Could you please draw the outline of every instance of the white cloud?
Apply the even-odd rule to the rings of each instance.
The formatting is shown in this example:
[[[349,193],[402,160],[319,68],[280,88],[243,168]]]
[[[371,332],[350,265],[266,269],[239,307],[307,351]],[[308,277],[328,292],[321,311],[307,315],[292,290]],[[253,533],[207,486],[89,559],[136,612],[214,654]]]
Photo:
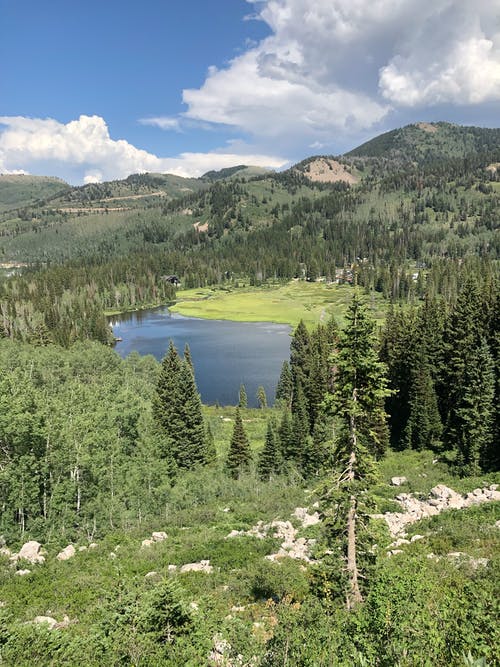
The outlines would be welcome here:
[[[332,140],[338,132],[355,133],[379,123],[390,111],[446,104],[465,105],[500,99],[500,0],[341,0],[247,0],[255,9],[254,16],[271,27],[272,34],[221,69],[211,67],[201,88],[184,90],[183,99],[188,106],[185,116],[197,120],[234,126],[250,134],[256,142],[271,138],[286,146],[305,146]]]
[[[173,130],[178,131],[180,128],[180,123],[179,118],[168,116],[162,116],[158,117],[141,118],[138,122],[143,125],[157,127],[163,130]]]
[[[174,157],[160,157],[136,147],[124,140],[115,140],[110,137],[108,128],[103,118],[96,116],[82,116],[78,119],[65,124],[52,119],[33,119],[22,117],[0,117],[0,125],[7,127],[0,134],[0,172],[29,169],[33,172],[40,173],[39,168],[43,164],[43,173],[57,174],[67,178],[70,171],[74,176],[72,180],[86,183],[123,178],[132,173],[145,172],[166,172],[184,176],[199,176],[211,169],[218,169],[243,163],[276,168],[286,163],[283,158],[252,152],[245,146],[231,146],[232,152],[215,151],[206,153],[186,152]]]

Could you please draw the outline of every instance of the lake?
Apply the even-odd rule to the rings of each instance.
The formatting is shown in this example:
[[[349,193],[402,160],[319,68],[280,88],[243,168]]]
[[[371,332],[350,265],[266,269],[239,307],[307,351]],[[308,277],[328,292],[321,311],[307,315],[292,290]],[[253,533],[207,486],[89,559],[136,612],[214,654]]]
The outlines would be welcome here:
[[[114,335],[122,340],[116,343],[115,349],[123,358],[134,350],[142,355],[151,354],[158,360],[162,360],[171,338],[181,354],[186,343],[189,345],[195,369],[197,385],[203,402],[207,404],[237,405],[240,383],[245,385],[249,406],[257,406],[256,392],[260,384],[265,388],[268,402],[272,404],[283,361],[289,358],[291,326],[269,323],[252,323],[202,319],[182,316],[163,307],[115,316],[111,319]]]

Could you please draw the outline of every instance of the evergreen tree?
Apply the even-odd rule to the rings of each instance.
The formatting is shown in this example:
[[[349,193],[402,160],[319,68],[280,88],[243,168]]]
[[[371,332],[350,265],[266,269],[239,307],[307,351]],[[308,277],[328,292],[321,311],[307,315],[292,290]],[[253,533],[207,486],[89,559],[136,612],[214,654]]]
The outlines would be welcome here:
[[[226,463],[226,467],[230,475],[236,479],[244,468],[248,467],[252,459],[252,455],[248,438],[244,429],[239,407],[236,409],[235,422]]]
[[[180,408],[183,398],[180,392],[179,382],[181,370],[181,362],[174,344],[170,341],[167,353],[163,359],[152,405],[153,417],[157,427],[161,441],[161,453],[164,458],[175,457],[176,444],[182,430],[182,420],[180,412]]]
[[[265,390],[263,386],[259,386],[257,392],[256,399],[257,397],[258,404],[261,409],[267,408],[267,399]]]
[[[471,351],[464,369],[463,388],[459,403],[453,409],[453,421],[449,426],[448,437],[455,444],[458,451],[457,460],[457,465],[462,475],[478,475],[491,457],[491,448],[493,441],[493,426],[495,386],[493,361],[487,344],[483,338],[478,348]]]
[[[268,422],[265,442],[264,447],[260,453],[257,467],[260,478],[265,481],[269,480],[273,473],[277,473],[279,469],[278,451],[277,444],[277,440],[273,423],[270,419]]]
[[[293,385],[293,377],[289,366],[288,361],[283,361],[282,367],[279,380],[276,389],[275,400],[289,409],[291,408]]]
[[[303,389],[307,386],[309,378],[310,368],[310,336],[302,319],[297,326],[293,335],[290,347],[290,366],[293,382],[293,391],[295,392],[300,383]],[[295,401],[295,394],[292,397],[292,406]]]
[[[385,450],[388,437],[384,401],[388,394],[385,365],[379,361],[375,345],[374,322],[368,318],[366,310],[356,293],[346,314],[347,326],[340,338],[338,351],[333,359],[336,368],[335,391],[330,398],[331,409],[338,422],[338,427],[334,455],[338,473],[324,500],[326,504],[325,511],[330,540],[340,541],[341,551],[346,564],[347,584],[346,596],[347,608],[352,609],[363,599],[359,578],[360,574],[357,547],[359,539],[359,521],[367,491],[375,477],[375,461]]]
[[[238,407],[241,408],[246,408],[248,403],[248,401],[246,391],[244,384],[241,384],[240,387],[239,392]]]
[[[185,344],[184,353],[184,359],[190,367],[193,374],[194,376],[194,367],[190,350],[188,343]]]
[[[171,340],[169,348],[163,360],[153,401],[153,417],[157,427],[161,453],[164,459],[172,459],[178,468],[190,468],[197,464],[206,462],[206,453],[205,430],[201,407],[201,402],[196,386],[191,365],[185,360],[181,361]]]
[[[278,436],[280,455],[281,458],[284,462],[291,459],[294,446],[293,441],[293,435],[290,411],[285,409],[278,430]]]
[[[183,400],[179,408],[182,427],[176,444],[174,457],[179,467],[188,469],[198,464],[203,464],[207,462],[206,439],[205,425],[203,420],[201,400],[197,390],[191,366],[187,361],[182,360],[179,378],[179,390]]]
[[[304,447],[309,436],[309,421],[307,407],[307,403],[300,382],[297,387],[295,404],[295,408],[292,414],[292,431],[291,446],[286,453],[286,459],[301,468],[302,464]]]
[[[443,429],[438,408],[437,398],[429,366],[424,350],[421,345],[417,358],[411,371],[411,377],[409,393],[409,414],[403,435],[403,442],[406,447],[419,450],[427,448],[437,450],[440,446],[440,437]]]

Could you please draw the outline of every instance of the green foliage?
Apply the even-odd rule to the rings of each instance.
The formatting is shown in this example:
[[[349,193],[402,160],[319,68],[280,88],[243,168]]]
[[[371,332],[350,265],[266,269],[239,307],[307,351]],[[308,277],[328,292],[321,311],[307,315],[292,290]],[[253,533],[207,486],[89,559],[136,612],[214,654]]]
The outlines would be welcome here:
[[[248,404],[248,401],[245,386],[241,383],[239,390],[238,403],[238,407],[241,408],[246,408]]]
[[[229,473],[232,477],[237,478],[243,469],[248,468],[252,458],[252,454],[250,448],[249,441],[243,426],[240,410],[237,408],[235,417],[235,421],[228,454],[226,461],[226,467]]]

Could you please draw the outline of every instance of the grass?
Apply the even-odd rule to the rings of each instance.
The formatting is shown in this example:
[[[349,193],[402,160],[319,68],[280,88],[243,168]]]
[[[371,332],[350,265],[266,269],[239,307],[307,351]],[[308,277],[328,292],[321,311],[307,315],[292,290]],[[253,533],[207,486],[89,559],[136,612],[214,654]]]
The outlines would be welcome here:
[[[349,285],[328,285],[324,283],[310,283],[303,281],[292,281],[284,285],[267,285],[259,287],[222,288],[217,289],[203,288],[177,291],[177,303],[170,309],[183,315],[202,318],[252,322],[264,321],[288,324],[295,327],[301,319],[310,327],[327,320],[332,316],[343,325],[344,316],[353,294],[353,288]],[[380,325],[385,317],[385,302],[380,294],[372,293],[368,299],[372,314]]]

